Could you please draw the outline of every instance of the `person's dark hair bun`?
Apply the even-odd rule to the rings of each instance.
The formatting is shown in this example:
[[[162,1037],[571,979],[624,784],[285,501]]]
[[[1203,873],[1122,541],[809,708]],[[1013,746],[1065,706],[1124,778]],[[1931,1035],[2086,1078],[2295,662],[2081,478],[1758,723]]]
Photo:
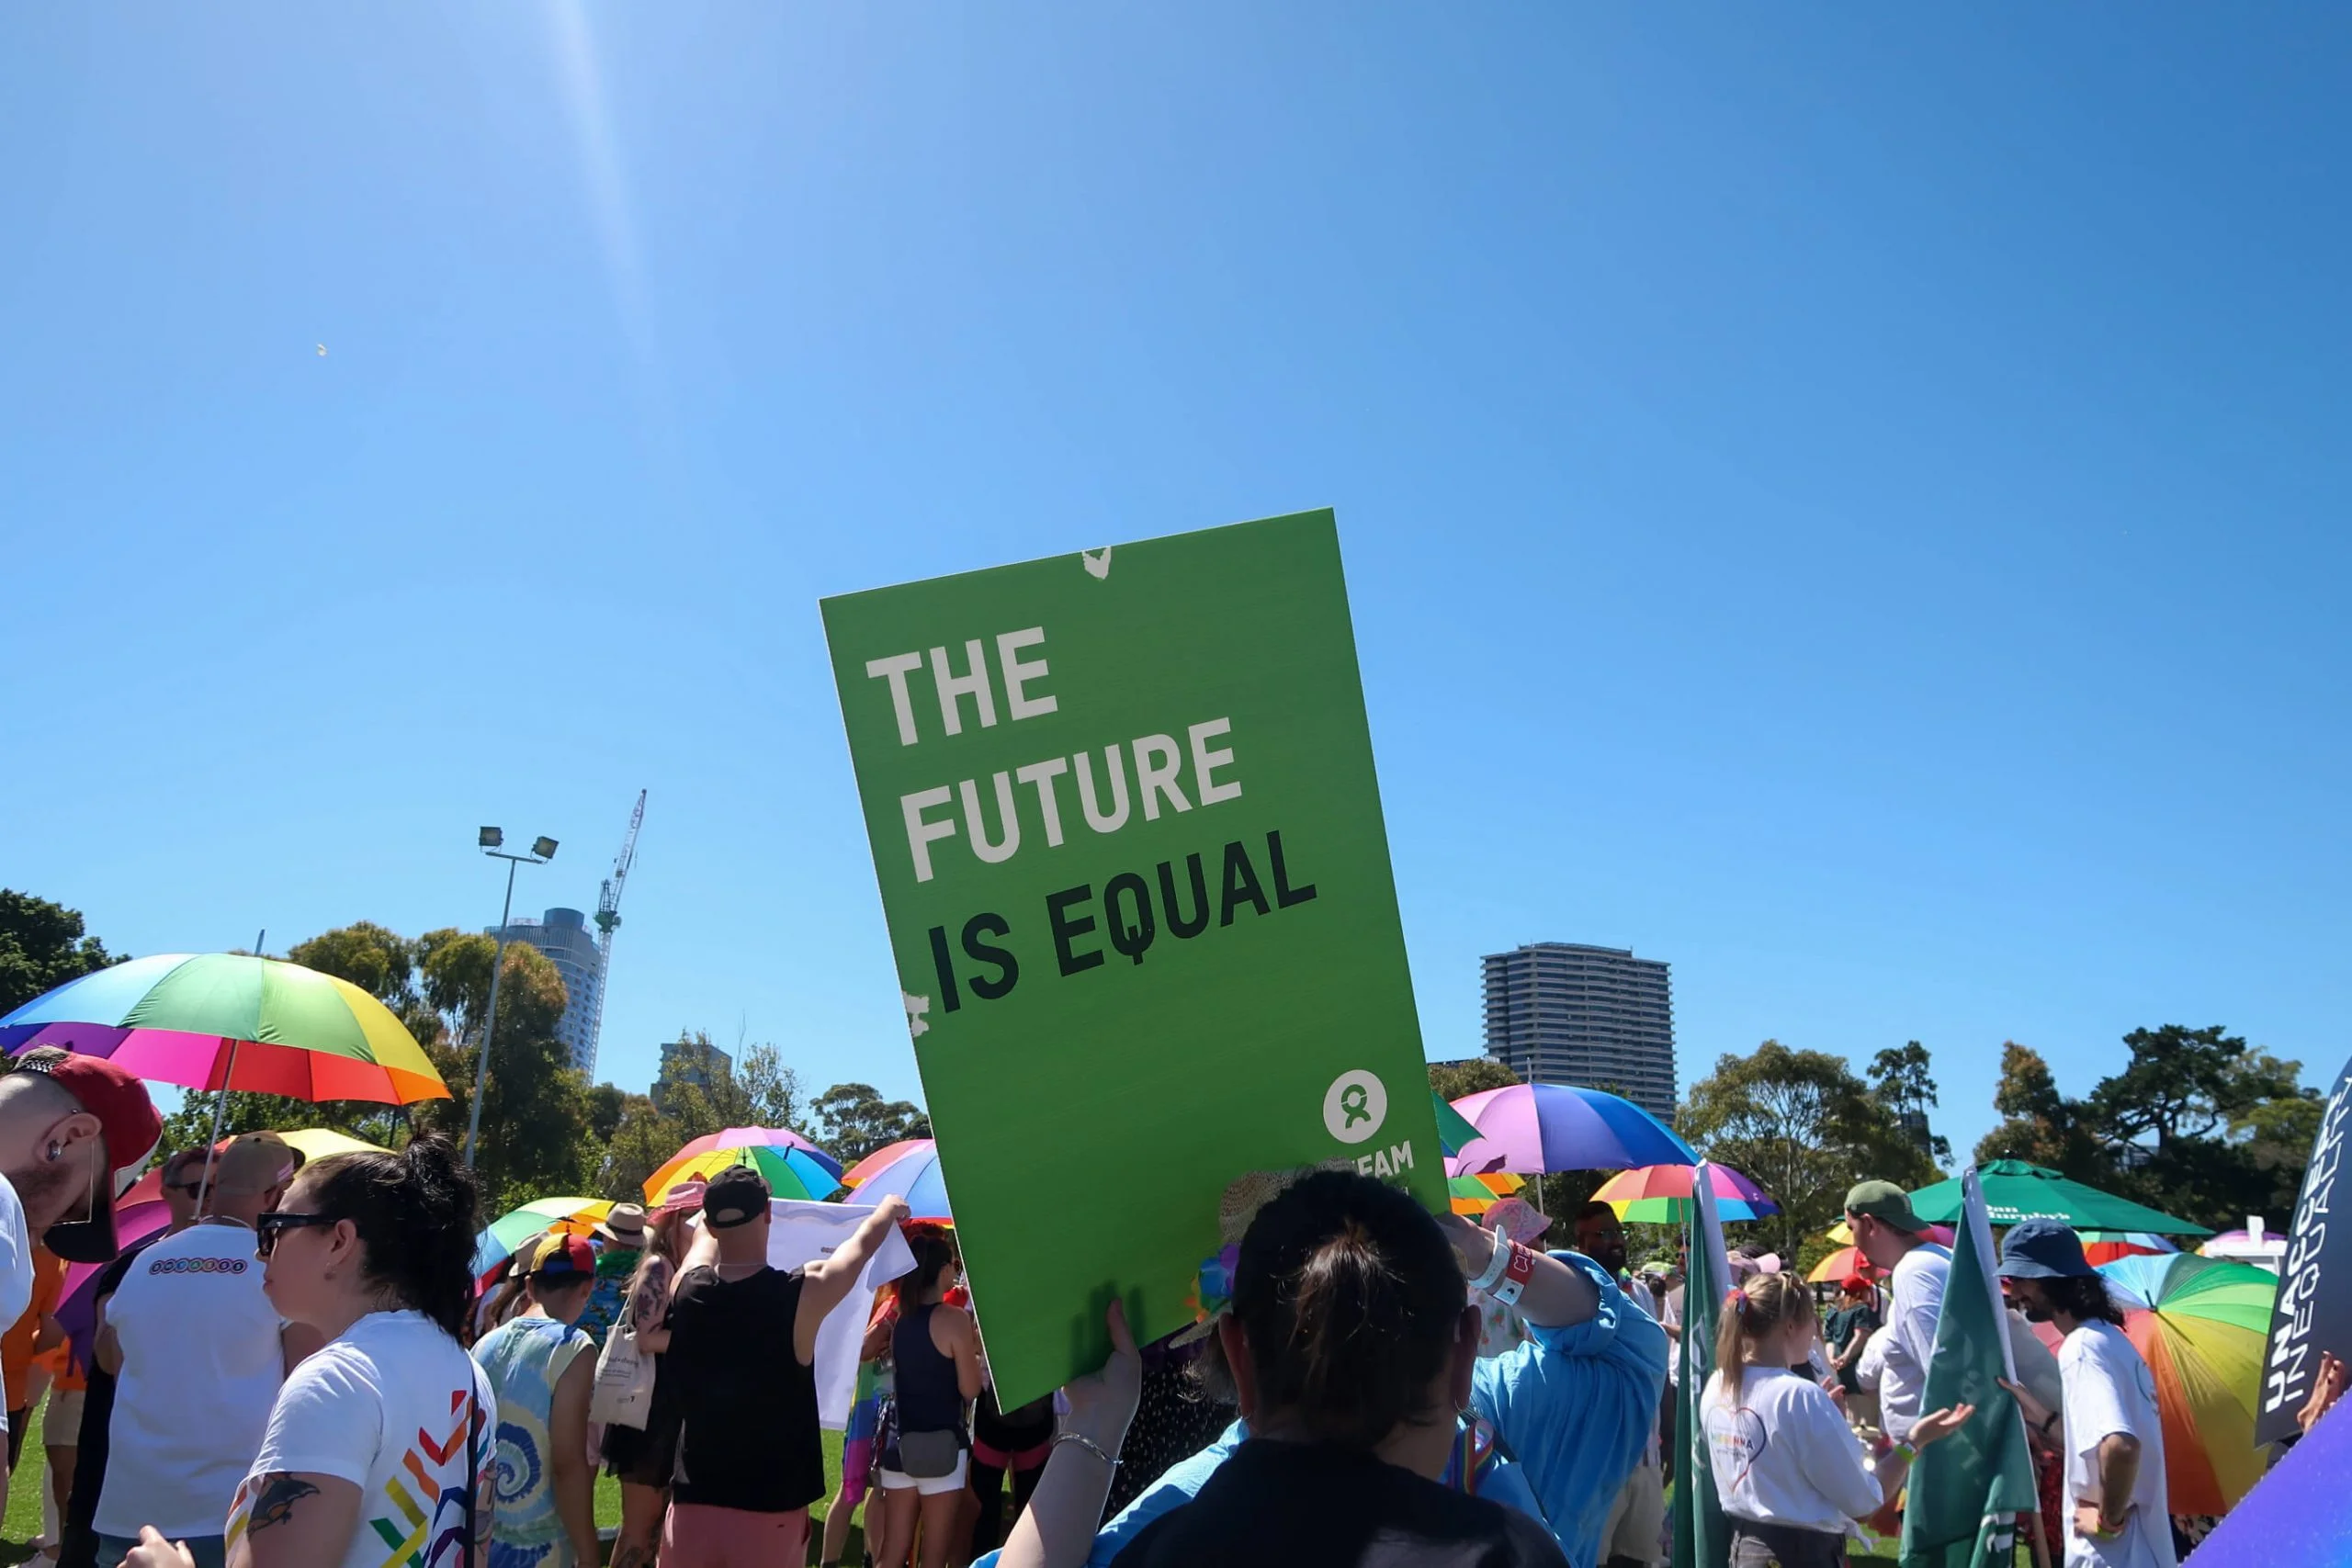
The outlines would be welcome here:
[[[392,1292],[405,1307],[422,1312],[456,1337],[461,1337],[473,1295],[472,1262],[479,1220],[478,1186],[473,1173],[447,1137],[427,1134],[413,1139],[400,1154],[367,1152],[334,1156],[316,1162],[302,1177],[321,1213],[353,1221],[360,1237],[368,1279]]]
[[[1308,1176],[1266,1204],[1241,1242],[1233,1298],[1235,1315],[1244,1329],[1262,1404],[1299,1420],[1317,1439],[1361,1450],[1375,1447],[1401,1422],[1433,1419],[1428,1388],[1450,1363],[1466,1300],[1464,1281],[1450,1242],[1409,1195],[1368,1177],[1329,1171]]]

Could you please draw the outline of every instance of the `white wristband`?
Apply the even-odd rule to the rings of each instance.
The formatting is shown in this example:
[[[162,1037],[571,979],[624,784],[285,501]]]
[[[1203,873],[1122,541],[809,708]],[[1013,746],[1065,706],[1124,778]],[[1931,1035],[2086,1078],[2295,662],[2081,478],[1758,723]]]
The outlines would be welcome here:
[[[1498,1233],[1488,1233],[1491,1238],[1492,1249],[1488,1261],[1478,1276],[1470,1281],[1469,1288],[1475,1293],[1487,1293],[1502,1277],[1509,1264],[1511,1246],[1507,1238]]]

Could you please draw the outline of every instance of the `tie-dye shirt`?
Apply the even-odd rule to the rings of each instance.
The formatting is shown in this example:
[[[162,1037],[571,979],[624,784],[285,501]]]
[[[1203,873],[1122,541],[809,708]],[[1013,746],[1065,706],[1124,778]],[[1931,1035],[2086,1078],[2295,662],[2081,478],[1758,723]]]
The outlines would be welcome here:
[[[582,1352],[594,1361],[594,1347],[575,1328],[545,1316],[526,1314],[501,1325],[474,1347],[473,1357],[488,1374],[497,1403],[494,1527],[489,1568],[575,1568],[574,1554],[558,1508],[552,1479],[555,1451],[551,1420],[554,1390]]]
[[[487,1545],[493,1494],[490,1465],[499,1413],[486,1377],[457,1341],[420,1313],[409,1311],[369,1314],[296,1368],[279,1393],[260,1450],[231,1507],[226,1534],[231,1550],[250,1526],[254,1497],[267,1476],[314,1472],[347,1481],[361,1489],[358,1526],[338,1568],[465,1568],[469,1536]],[[475,1517],[466,1517],[469,1490],[474,1494]]]

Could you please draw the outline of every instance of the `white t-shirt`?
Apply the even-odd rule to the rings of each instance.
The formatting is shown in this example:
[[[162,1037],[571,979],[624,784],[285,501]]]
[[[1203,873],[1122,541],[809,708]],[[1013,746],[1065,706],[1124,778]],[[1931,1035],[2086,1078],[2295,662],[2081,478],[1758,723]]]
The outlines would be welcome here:
[[[2176,1561],[2167,1511],[2165,1451],[2154,1375],[2120,1327],[2096,1321],[2078,1325],[2064,1340],[2057,1357],[2064,1387],[2064,1490],[2067,1528],[2066,1568],[2175,1568]],[[2139,1439],[2141,1450],[2132,1513],[2120,1538],[2102,1544],[2075,1531],[2072,1523],[2078,1502],[2097,1500],[2099,1495],[2098,1451],[2104,1438],[2124,1433]]]
[[[284,1379],[283,1322],[266,1296],[254,1231],[235,1223],[208,1221],[160,1239],[141,1254],[107,1305],[107,1320],[122,1350],[105,1478],[94,1522],[100,1534],[136,1539],[142,1525],[153,1525],[170,1539],[219,1535]]]
[[[1864,1391],[1875,1393],[1882,1392],[1887,1350],[1892,1339],[1892,1328],[1883,1325],[1871,1334],[1855,1364],[1856,1380]]]
[[[253,1495],[263,1478],[280,1473],[314,1472],[349,1481],[362,1491],[357,1528],[340,1568],[460,1568],[466,1557],[468,1489],[472,1482],[482,1547],[476,1560],[486,1561],[492,1491],[488,1461],[495,1448],[496,1405],[485,1376],[457,1341],[418,1312],[371,1314],[301,1364],[287,1381],[228,1518],[227,1539],[232,1551],[247,1526]]]
[[[1859,1438],[1827,1394],[1808,1378],[1779,1368],[1750,1368],[1745,1372],[1738,1400],[1727,1399],[1720,1378],[1711,1376],[1701,1405],[1711,1466],[1724,1513],[1735,1517],[1842,1535],[1848,1519],[1875,1513],[1883,1501],[1878,1481],[1865,1469]]]
[[[1685,1295],[1685,1285],[1676,1284],[1669,1288],[1662,1300],[1657,1315],[1661,1325],[1677,1332],[1669,1339],[1668,1371],[1670,1384],[1679,1386],[1681,1363],[1681,1349],[1679,1333],[1682,1327]]]
[[[1892,1270],[1887,1327],[1890,1332],[1879,1389],[1883,1428],[1890,1440],[1905,1440],[1920,1413],[1928,1366],[1931,1358],[1950,1265],[1949,1252],[1929,1243],[1910,1249]]]
[[[0,1178],[0,1324],[15,1324],[30,1305],[35,1281],[35,1269],[27,1219],[19,1199],[10,1183]],[[0,1435],[7,1431],[6,1410],[0,1410]]]

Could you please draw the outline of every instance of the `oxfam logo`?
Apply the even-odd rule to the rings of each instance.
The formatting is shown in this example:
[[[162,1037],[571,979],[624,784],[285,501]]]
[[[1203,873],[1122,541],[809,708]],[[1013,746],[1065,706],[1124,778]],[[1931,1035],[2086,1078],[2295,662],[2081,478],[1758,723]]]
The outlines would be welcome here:
[[[1331,1136],[1345,1144],[1358,1144],[1375,1136],[1384,1123],[1387,1106],[1387,1093],[1382,1081],[1369,1070],[1356,1069],[1341,1074],[1329,1088],[1323,1102],[1323,1121]]]

